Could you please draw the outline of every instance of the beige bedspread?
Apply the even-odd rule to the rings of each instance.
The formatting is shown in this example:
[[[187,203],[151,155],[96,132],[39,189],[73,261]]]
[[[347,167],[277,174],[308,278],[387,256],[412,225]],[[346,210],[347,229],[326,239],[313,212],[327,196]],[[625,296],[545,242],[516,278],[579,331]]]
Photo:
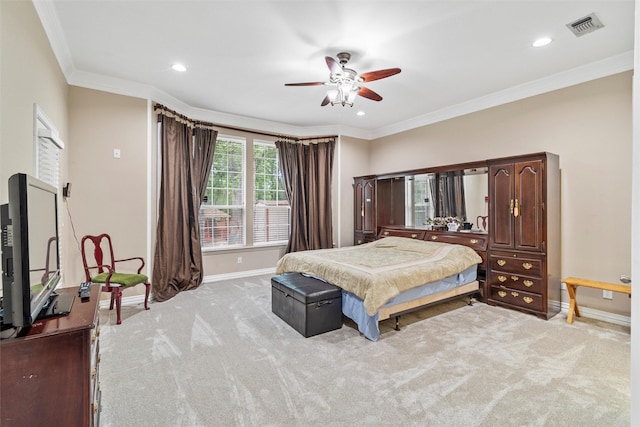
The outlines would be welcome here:
[[[473,265],[483,262],[480,257],[472,248],[461,245],[425,241],[399,237],[389,237],[370,243],[352,247],[306,251],[287,254],[277,262],[276,273],[295,272],[305,273],[321,278],[354,294],[363,300],[366,312],[372,316],[391,298],[406,290],[445,278],[458,273]]]

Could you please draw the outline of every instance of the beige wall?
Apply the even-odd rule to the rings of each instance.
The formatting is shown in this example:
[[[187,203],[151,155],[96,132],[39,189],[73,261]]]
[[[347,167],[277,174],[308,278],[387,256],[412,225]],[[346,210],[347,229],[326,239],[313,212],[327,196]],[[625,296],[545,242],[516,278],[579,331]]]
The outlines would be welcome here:
[[[61,166],[60,177],[61,184],[67,181],[68,169],[68,154],[73,148],[68,136],[68,86],[48,42],[32,3],[28,1],[0,1],[0,203],[8,202],[7,181],[10,176],[16,173],[35,175],[34,164],[34,104],[37,104],[47,117],[57,129],[61,138],[65,143],[65,148],[60,155]],[[62,216],[63,206],[60,202],[59,215],[62,255],[64,261],[72,244],[65,236],[68,226]]]
[[[334,216],[333,221],[336,240],[338,246],[353,246],[354,209],[353,202],[353,177],[365,175],[369,173],[369,154],[371,143],[372,142],[351,137],[341,136],[334,164],[334,179],[337,183],[337,197],[334,197]],[[341,235],[337,235],[339,229]]]
[[[34,104],[38,104],[42,110],[58,129],[61,138],[66,142],[67,138],[67,85],[41,25],[32,3],[28,1],[0,1],[0,50],[1,54],[0,69],[0,184],[0,203],[6,203],[8,199],[6,185],[8,177],[18,172],[34,175],[34,139],[33,134],[34,112]],[[62,154],[62,179],[66,173],[66,155],[67,149]]]
[[[558,154],[560,159],[562,204],[561,236],[562,246],[561,273],[563,277],[574,276],[617,283],[621,274],[631,274],[631,146],[631,71],[459,117],[371,142],[370,174],[465,162],[511,155],[547,151]],[[630,299],[616,293],[612,301],[603,299],[600,291],[580,288],[580,303],[585,306],[626,315],[630,314]]]
[[[68,208],[64,213],[68,222],[73,223],[75,234],[74,239],[75,249],[67,259],[68,275],[74,283],[79,283],[84,278],[78,240],[84,235],[106,233],[111,234],[116,258],[143,256],[147,262],[147,180],[148,171],[147,160],[147,104],[146,100],[71,86],[69,100],[69,112],[70,120],[69,133],[73,146],[69,153],[69,180],[72,184],[71,196],[65,200]],[[120,149],[121,158],[114,158],[114,149]]]

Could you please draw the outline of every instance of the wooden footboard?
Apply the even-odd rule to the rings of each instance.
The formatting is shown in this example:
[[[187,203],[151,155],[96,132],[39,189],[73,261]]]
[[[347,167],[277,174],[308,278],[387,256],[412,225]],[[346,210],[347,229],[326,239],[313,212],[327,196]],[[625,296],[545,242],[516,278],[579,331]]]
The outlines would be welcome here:
[[[479,282],[475,281],[462,286],[461,286],[442,292],[388,307],[384,307],[379,310],[379,321],[385,320],[393,316],[395,316],[438,302],[473,293],[478,292],[479,288]]]

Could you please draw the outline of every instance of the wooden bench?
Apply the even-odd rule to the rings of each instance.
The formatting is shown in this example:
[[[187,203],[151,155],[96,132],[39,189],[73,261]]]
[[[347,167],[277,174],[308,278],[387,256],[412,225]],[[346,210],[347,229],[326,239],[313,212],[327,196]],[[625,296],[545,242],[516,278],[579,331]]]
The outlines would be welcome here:
[[[577,317],[581,317],[576,300],[576,292],[578,286],[582,286],[627,294],[631,296],[631,286],[627,285],[617,284],[584,279],[571,277],[569,277],[563,280],[566,285],[570,300],[567,318],[567,323],[573,323],[574,312]]]

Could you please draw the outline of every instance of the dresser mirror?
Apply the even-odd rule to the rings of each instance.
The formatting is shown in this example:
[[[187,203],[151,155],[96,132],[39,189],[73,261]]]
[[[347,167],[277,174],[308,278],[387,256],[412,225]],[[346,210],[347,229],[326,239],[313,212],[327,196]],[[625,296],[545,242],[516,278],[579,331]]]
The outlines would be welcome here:
[[[400,225],[408,227],[426,227],[428,218],[452,216],[465,219],[474,231],[486,231],[488,227],[487,219],[488,209],[488,171],[486,165],[482,164],[458,169],[440,168],[435,172],[423,171],[385,178],[377,179],[378,225]]]

